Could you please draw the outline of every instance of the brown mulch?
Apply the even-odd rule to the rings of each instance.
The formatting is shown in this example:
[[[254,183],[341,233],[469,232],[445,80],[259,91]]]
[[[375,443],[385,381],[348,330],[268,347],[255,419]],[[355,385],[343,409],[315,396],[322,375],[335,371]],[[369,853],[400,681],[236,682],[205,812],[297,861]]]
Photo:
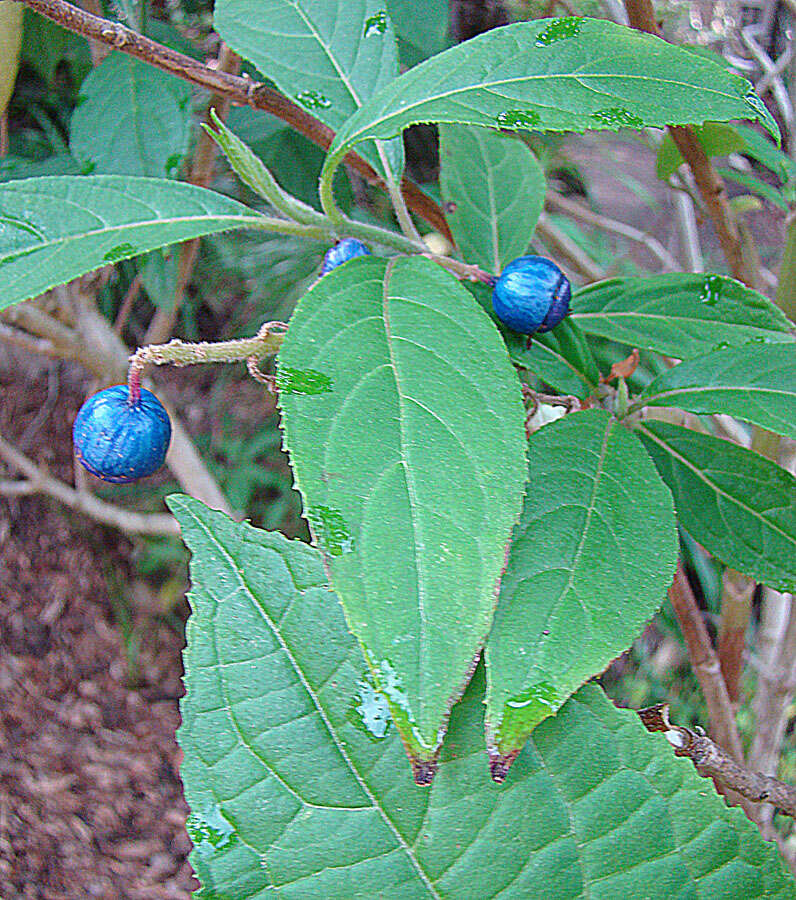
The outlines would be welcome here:
[[[182,604],[168,614],[158,610],[157,595],[134,575],[133,545],[117,533],[70,513],[45,498],[0,499],[0,897],[57,900],[84,898],[147,900],[188,897],[197,886],[186,858],[191,846],[184,826],[187,810],[178,773],[179,752],[174,735],[179,723],[177,700],[181,693]],[[0,425],[9,439],[17,440],[46,400],[47,376],[15,371],[11,381],[0,371]],[[70,408],[82,399],[79,389],[63,383],[56,411],[39,429],[29,455],[63,478],[71,465]],[[128,656],[122,622],[129,619],[129,633],[141,645]]]

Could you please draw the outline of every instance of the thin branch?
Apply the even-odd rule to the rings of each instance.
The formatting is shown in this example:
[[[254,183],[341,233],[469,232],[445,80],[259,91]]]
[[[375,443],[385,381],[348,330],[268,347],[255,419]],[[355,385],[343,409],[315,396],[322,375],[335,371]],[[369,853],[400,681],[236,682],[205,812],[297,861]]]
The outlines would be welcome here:
[[[232,105],[249,106],[270,113],[325,150],[330,146],[335,132],[264,83],[218,71],[152,40],[119,23],[90,14],[63,0],[21,0],[25,5],[67,29],[91,39],[97,40],[228,99]],[[453,243],[453,239],[442,208],[405,177],[400,187],[409,208]],[[385,182],[363,158],[351,150],[343,160],[370,183],[387,190]]]
[[[20,496],[39,493],[52,497],[67,506],[89,516],[97,521],[120,529],[128,533],[179,536],[179,529],[173,517],[168,514],[132,512],[98,499],[90,494],[77,491],[65,483],[48,475],[29,458],[17,450],[0,436],[0,455],[8,464],[27,478],[26,482],[0,481],[0,493],[7,496]]]
[[[792,817],[796,817],[796,788],[762,773],[752,771],[731,758],[725,750],[705,735],[684,727],[671,724],[668,715],[668,704],[660,704],[637,712],[649,732],[661,731],[674,749],[675,755],[691,758],[700,776],[713,778],[715,782],[755,803],[763,802],[771,804]]]
[[[751,613],[752,598],[757,584],[747,576],[728,568],[723,572],[721,612],[718,629],[718,658],[730,701],[735,704],[740,702],[741,678],[743,670],[743,658],[746,645],[746,634]]]
[[[680,153],[690,169],[712,221],[723,252],[733,276],[753,288],[759,288],[760,277],[755,265],[754,254],[750,253],[729,203],[723,180],[716,170],[690,126],[668,126],[670,133]],[[638,29],[661,37],[651,0],[624,0],[630,25]]]
[[[642,245],[661,263],[664,271],[680,271],[680,265],[659,241],[651,235],[632,226],[593,211],[581,203],[570,199],[555,191],[548,190],[546,197],[546,205],[551,209]]]
[[[679,561],[677,571],[669,593],[669,597],[679,622],[688,652],[691,665],[699,683],[707,705],[711,734],[738,762],[743,760],[743,750],[727,688],[721,673],[719,662],[681,561]]]

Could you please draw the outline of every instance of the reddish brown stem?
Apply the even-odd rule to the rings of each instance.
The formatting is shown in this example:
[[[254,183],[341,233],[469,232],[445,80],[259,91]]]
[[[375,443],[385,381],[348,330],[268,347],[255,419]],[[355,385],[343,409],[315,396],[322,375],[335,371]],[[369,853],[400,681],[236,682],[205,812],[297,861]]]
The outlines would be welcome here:
[[[335,137],[333,131],[288,99],[263,83],[254,82],[250,79],[214,70],[198,61],[154,41],[122,25],[84,11],[64,0],[21,0],[25,5],[67,29],[101,42],[227,98],[232,105],[249,106],[272,114],[325,150]],[[452,235],[441,208],[405,177],[402,183],[402,193],[409,208],[454,244]],[[371,184],[386,190],[385,183],[364,159],[352,151],[343,160]]]
[[[679,125],[668,129],[680,153],[692,172],[696,185],[708,211],[723,252],[733,276],[751,287],[760,289],[760,277],[754,250],[744,238],[730,206],[723,180],[716,171],[691,127]],[[661,37],[651,0],[624,0],[630,24],[635,28]]]

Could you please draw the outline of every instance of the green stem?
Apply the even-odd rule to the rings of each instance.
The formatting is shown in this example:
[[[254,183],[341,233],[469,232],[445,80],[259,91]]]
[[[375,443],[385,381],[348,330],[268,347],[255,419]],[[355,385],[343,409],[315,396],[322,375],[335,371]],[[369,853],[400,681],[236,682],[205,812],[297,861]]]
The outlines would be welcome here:
[[[789,224],[779,275],[776,302],[791,321],[796,321],[796,210],[789,215]]]

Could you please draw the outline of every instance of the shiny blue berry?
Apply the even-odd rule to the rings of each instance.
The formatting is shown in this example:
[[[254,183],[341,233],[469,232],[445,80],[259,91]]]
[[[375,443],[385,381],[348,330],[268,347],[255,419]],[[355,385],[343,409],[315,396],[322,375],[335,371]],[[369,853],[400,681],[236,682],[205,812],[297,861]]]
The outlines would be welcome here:
[[[496,314],[503,323],[516,331],[526,334],[549,331],[560,323],[569,310],[571,291],[570,283],[559,267],[552,261],[542,257],[529,255],[517,258],[507,265],[496,282],[493,291],[493,307]]]
[[[103,390],[89,398],[80,409],[73,425],[73,440],[77,458],[88,471],[106,481],[118,483],[131,482],[151,474],[163,464],[171,437],[171,425],[167,412],[156,396],[146,389],[141,389],[139,401],[131,402],[127,385],[117,385]]]
[[[325,254],[321,270],[321,276],[328,274],[331,270],[355,257],[361,256],[370,255],[368,248],[360,241],[354,238],[345,238],[329,249]]]

